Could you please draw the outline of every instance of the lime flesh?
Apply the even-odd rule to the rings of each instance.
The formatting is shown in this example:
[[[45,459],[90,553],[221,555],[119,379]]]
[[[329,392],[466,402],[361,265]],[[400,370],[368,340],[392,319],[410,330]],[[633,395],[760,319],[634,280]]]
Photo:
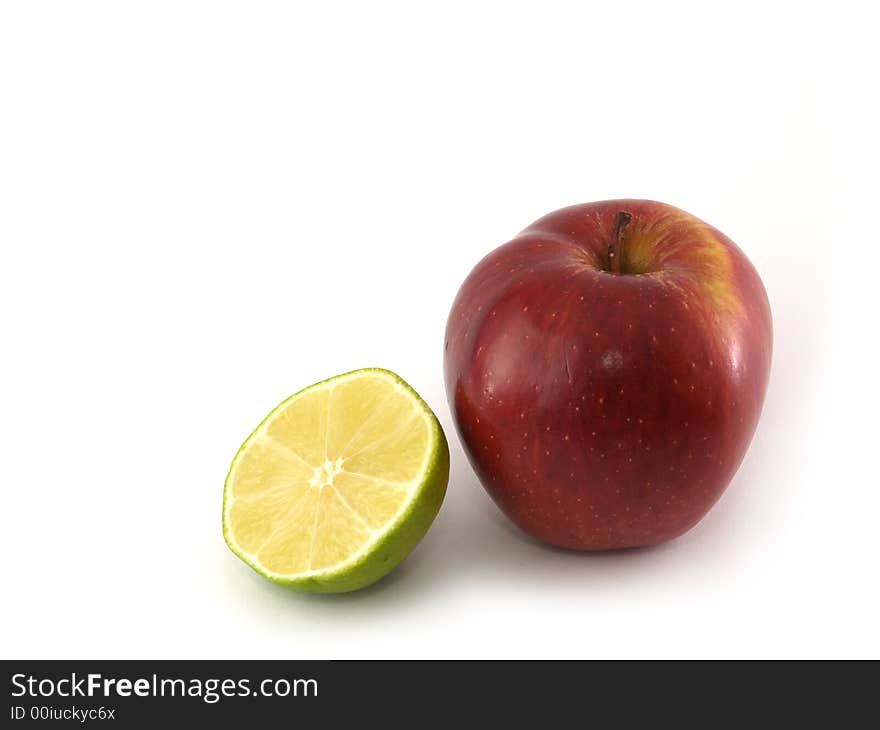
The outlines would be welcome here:
[[[223,531],[227,544],[236,555],[264,577],[294,589],[311,592],[345,592],[365,587],[384,576],[403,560],[425,535],[444,499],[449,473],[449,454],[445,436],[434,414],[409,385],[391,371],[372,368],[354,371],[325,380],[296,393],[273,410],[244,443],[232,463],[224,488]]]

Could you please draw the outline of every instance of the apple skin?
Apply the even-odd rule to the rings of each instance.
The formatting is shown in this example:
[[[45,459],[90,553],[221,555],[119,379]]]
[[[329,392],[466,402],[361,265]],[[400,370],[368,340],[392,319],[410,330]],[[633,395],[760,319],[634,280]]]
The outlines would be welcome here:
[[[461,286],[447,321],[444,364],[447,395],[464,449],[482,484],[507,516],[530,535],[553,545],[581,550],[602,550],[653,545],[681,536],[708,512],[734,476],[753,436],[763,404],[771,364],[772,326],[769,303],[759,276],[742,251],[719,231],[678,208],[648,200],[612,200],[568,207],[545,216],[479,262]],[[613,273],[613,251],[622,273]]]

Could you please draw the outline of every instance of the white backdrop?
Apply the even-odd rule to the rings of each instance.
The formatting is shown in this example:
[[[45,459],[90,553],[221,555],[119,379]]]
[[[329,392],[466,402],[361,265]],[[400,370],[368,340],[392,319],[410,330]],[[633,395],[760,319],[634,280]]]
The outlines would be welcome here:
[[[867,70],[877,59],[866,13],[844,2],[820,11],[808,3],[559,3],[8,2],[0,8],[0,291],[3,351],[0,384],[3,594],[0,615],[0,655],[7,658],[675,657],[880,656],[878,632],[877,341],[876,87]],[[583,555],[538,547],[509,525],[477,484],[454,433],[442,386],[442,343],[446,314],[460,282],[480,257],[541,215],[563,205],[613,197],[649,197],[672,203],[711,222],[740,244],[764,278],[775,317],[775,360],[765,411],[750,452],[724,498],[695,530],[663,548],[619,554]],[[278,401],[311,382],[365,365],[388,367],[406,378],[433,407],[451,440],[452,472],[447,500],[429,535],[399,570],[367,591],[317,598],[289,592],[261,580],[227,550],[219,529],[222,485],[230,460],[246,435]]]

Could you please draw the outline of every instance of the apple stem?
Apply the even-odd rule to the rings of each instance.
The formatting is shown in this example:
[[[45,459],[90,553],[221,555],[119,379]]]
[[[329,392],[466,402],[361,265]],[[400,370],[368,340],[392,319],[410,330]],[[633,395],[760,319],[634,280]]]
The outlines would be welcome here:
[[[615,218],[612,240],[609,244],[608,253],[611,273],[617,274],[621,273],[620,268],[623,249],[623,231],[630,222],[632,217],[631,213],[624,211],[619,211]]]

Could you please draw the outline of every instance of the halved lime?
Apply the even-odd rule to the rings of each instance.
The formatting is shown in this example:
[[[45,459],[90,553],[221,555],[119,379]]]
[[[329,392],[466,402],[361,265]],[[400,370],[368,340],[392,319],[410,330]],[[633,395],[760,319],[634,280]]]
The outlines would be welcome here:
[[[408,555],[426,533],[442,504],[448,480],[449,454],[444,432],[431,410],[408,384],[388,370],[369,368],[346,373],[312,385],[287,399],[272,411],[245,442],[234,459],[224,486],[223,531],[227,544],[238,557],[266,578],[294,589],[311,592],[345,592],[365,587],[387,574]]]

